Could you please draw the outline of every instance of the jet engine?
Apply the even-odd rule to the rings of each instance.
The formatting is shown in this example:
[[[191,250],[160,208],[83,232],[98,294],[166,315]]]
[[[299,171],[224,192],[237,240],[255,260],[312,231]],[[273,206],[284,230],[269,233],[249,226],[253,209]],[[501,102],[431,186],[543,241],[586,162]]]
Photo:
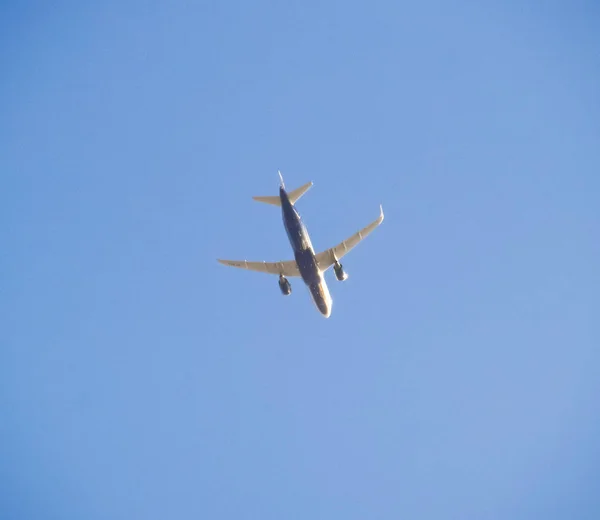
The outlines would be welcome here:
[[[282,275],[280,275],[279,280],[279,286],[281,291],[283,295],[289,295],[292,291],[291,285],[289,281]]]
[[[347,279],[348,278],[348,274],[344,271],[342,264],[337,261],[336,261],[334,265],[334,270],[336,277],[338,281],[343,281]]]

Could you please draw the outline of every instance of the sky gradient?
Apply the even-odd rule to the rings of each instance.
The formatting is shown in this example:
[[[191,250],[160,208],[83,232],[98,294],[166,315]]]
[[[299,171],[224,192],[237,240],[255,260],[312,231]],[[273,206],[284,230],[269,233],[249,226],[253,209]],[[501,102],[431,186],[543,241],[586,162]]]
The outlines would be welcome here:
[[[598,519],[600,514],[600,303],[600,53],[600,9],[591,2],[444,2],[262,1],[250,2],[5,2],[0,9],[0,137],[2,278],[0,300],[0,517],[4,519],[400,519]],[[255,203],[251,196],[277,194],[279,168],[290,190],[312,180],[315,186],[297,203],[317,251],[331,247],[374,219],[383,203],[386,221],[343,260],[350,279],[341,284],[328,272],[333,314],[324,320],[297,279],[290,297],[280,295],[276,277],[223,267],[216,258],[278,261],[292,258],[278,208]]]

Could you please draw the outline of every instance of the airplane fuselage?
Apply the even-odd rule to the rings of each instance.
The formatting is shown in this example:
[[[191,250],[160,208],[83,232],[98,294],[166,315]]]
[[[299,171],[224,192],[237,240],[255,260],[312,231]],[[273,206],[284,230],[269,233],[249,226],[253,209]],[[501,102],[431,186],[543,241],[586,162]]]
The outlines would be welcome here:
[[[331,313],[332,302],[328,288],[324,278],[318,266],[315,256],[314,250],[307,230],[299,214],[289,198],[284,188],[280,186],[280,196],[283,220],[284,226],[294,253],[295,260],[298,266],[302,279],[307,286],[314,302],[319,311],[325,316],[329,317]]]

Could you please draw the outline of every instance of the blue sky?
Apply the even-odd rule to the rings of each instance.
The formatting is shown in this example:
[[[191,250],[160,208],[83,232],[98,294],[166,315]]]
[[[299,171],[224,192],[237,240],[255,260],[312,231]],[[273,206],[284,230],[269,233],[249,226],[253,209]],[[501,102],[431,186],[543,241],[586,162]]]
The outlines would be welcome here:
[[[592,2],[410,2],[367,2],[57,2],[4,3],[0,10],[0,136],[2,279],[0,298],[0,517],[8,519],[320,518],[361,519],[596,519],[600,513],[599,327],[600,59],[599,12]],[[312,179],[316,185],[297,203],[317,250],[328,248],[374,219],[382,202],[386,222],[343,261],[351,277],[342,284],[327,274],[334,303],[331,319],[321,317],[300,282],[288,299],[279,294],[276,277],[224,268],[215,259],[283,260],[292,257],[277,208],[254,203],[250,196],[276,194],[279,168],[292,189]]]

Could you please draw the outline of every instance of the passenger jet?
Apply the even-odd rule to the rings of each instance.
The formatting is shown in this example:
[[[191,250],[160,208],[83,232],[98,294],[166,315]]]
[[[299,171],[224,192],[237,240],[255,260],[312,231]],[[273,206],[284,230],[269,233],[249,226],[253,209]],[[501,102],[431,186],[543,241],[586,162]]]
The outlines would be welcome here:
[[[381,205],[379,217],[370,224],[336,246],[315,255],[308,232],[294,204],[314,183],[310,182],[288,193],[285,188],[282,176],[279,171],[280,182],[279,196],[257,196],[252,198],[257,201],[281,207],[284,226],[294,253],[295,260],[275,262],[251,262],[245,261],[217,260],[222,264],[245,269],[279,275],[279,285],[281,292],[285,295],[289,295],[292,290],[287,277],[301,277],[308,288],[315,304],[319,311],[326,317],[330,317],[332,306],[332,300],[323,273],[333,265],[336,278],[340,281],[345,280],[348,276],[339,260],[382,223],[384,216]]]

